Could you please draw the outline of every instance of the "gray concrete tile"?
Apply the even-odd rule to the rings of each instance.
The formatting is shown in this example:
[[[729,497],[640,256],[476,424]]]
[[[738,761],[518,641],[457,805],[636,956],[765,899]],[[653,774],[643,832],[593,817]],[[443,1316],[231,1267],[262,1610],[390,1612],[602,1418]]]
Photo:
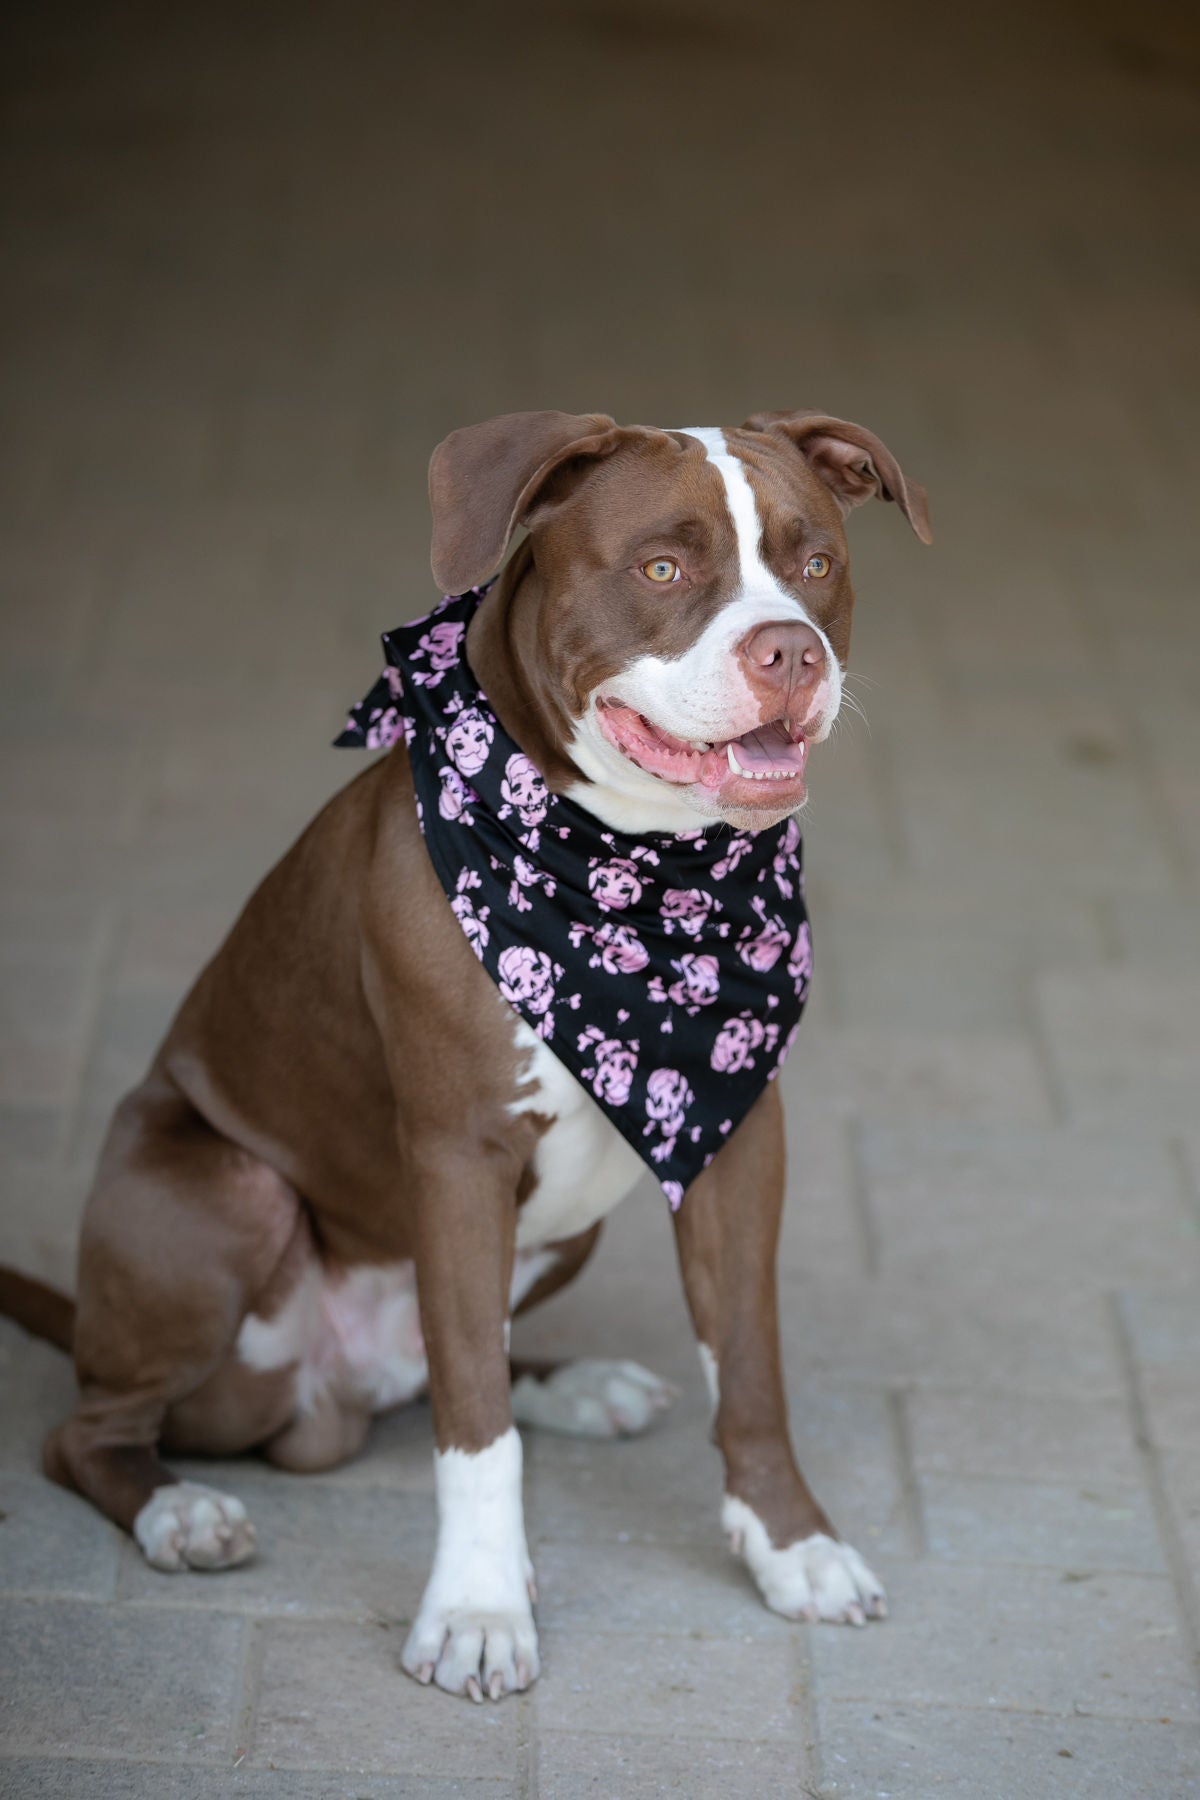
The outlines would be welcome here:
[[[1005,735],[972,717],[965,730],[961,721],[942,739],[918,739],[908,746],[900,806],[914,867],[926,874],[968,862],[976,876],[987,876],[1002,893],[1017,877],[1085,897],[1111,882],[1113,867],[1120,867],[1124,887],[1162,897],[1173,892],[1175,875],[1172,858],[1146,812],[1139,772],[1126,759],[1097,766],[1068,756],[1052,760],[1037,743],[1023,739],[1018,723]],[[1016,797],[1022,793],[1036,795],[1036,805],[1022,806]]]
[[[1106,910],[1121,961],[1137,968],[1145,968],[1170,975],[1177,969],[1186,970],[1195,959],[1200,938],[1200,901],[1181,896],[1133,898],[1118,894],[1106,901]]]
[[[74,1406],[78,1391],[72,1363],[66,1355],[50,1345],[30,1339],[17,1326],[0,1319],[0,1468],[18,1474],[41,1473],[41,1445],[48,1431],[67,1416]]]
[[[1167,979],[1139,971],[1094,972],[1085,978],[1063,973],[1044,976],[1037,983],[1039,1011],[1071,1117],[1095,1125],[1137,1121],[1140,1130],[1152,1125],[1185,1130],[1194,1123],[1195,1097],[1200,1088],[1200,979],[1186,967]]]
[[[983,1391],[940,1391],[926,1388],[909,1394],[905,1401],[915,1467],[921,1471],[1007,1478],[1017,1475],[1030,1479],[1085,1485],[1100,1478],[1119,1483],[1134,1483],[1141,1479],[1141,1464],[1124,1402]]]
[[[1200,1447],[1194,1441],[1186,1447],[1165,1452],[1162,1457],[1163,1476],[1169,1505],[1188,1565],[1195,1595],[1200,1596]]]
[[[1092,1486],[941,1476],[922,1477],[919,1486],[921,1512],[930,1554],[943,1560],[1027,1564],[1089,1572],[1108,1570],[1164,1575],[1166,1568],[1151,1502],[1142,1489],[1112,1484],[1102,1470]]]
[[[0,1099],[9,1105],[62,1107],[73,1097],[94,1009],[106,946],[111,936],[112,920],[102,911],[72,927],[69,916],[54,921],[52,928],[40,919],[11,919],[0,943],[0,975],[3,997],[2,1033],[3,1055],[0,1059]]]
[[[499,1780],[459,1781],[373,1775],[355,1770],[337,1771],[256,1770],[246,1766],[206,1769],[174,1763],[15,1758],[0,1762],[0,1791],[14,1800],[161,1800],[166,1793],[174,1800],[223,1800],[245,1794],[248,1800],[456,1800],[508,1800],[517,1792],[510,1782]]]
[[[933,883],[915,884],[905,880],[883,894],[843,894],[822,921],[821,950],[830,957],[835,1021],[842,1026],[904,1031],[920,1018],[924,1030],[951,1033],[1022,1031],[1028,1028],[1032,976],[1040,968],[1087,967],[1103,959],[1104,948],[1095,911],[1078,905],[1056,907],[1037,895],[1020,910],[1005,908],[982,887],[968,900]]]
[[[973,1285],[977,1269],[989,1284],[1004,1278],[1107,1289],[1117,1285],[1186,1286],[1200,1293],[1200,1234],[1180,1193],[1178,1169],[1166,1143],[1132,1130],[1048,1130],[870,1125],[858,1140],[869,1206],[877,1230],[881,1268],[945,1285]]]
[[[827,1114],[811,1102],[801,1082],[792,1082],[785,1073],[783,1093],[787,1122],[788,1188],[780,1241],[778,1265],[783,1278],[819,1267],[833,1274],[864,1274],[866,1251],[851,1147],[852,1123],[843,1117]]]
[[[863,1118],[957,1120],[1024,1127],[1050,1124],[1053,1114],[1035,1047],[1018,1033],[954,1033],[898,1028],[889,1029],[845,1026],[801,1033],[788,1064],[793,1079],[803,1084],[812,1100],[830,1110],[857,1114]]]
[[[798,1626],[772,1613],[763,1603],[749,1573],[728,1551],[717,1529],[710,1544],[645,1544],[596,1539],[588,1543],[541,1541],[534,1546],[538,1589],[537,1621],[548,1642],[561,1631],[635,1635],[775,1639],[796,1636]]]
[[[629,1637],[579,1631],[545,1638],[543,1675],[533,1692],[533,1715],[537,1729],[563,1733],[642,1734],[658,1738],[725,1738],[791,1745],[804,1738],[807,1688],[802,1632],[784,1641],[644,1635],[635,1641]]]
[[[823,1778],[819,1791],[824,1800],[927,1800],[934,1794],[947,1800],[1127,1800],[1135,1794],[1162,1796],[1162,1800],[1187,1800],[1200,1782],[1200,1733],[1172,1722],[1073,1717],[1047,1718],[1028,1712],[959,1710],[857,1701],[823,1703],[819,1709]]]
[[[117,1562],[123,1534],[85,1500],[56,1486],[39,1474],[0,1473],[0,1593],[63,1596],[94,1600],[110,1600],[115,1593]]]
[[[687,1737],[602,1735],[586,1731],[567,1733],[544,1728],[537,1737],[537,1792],[541,1800],[608,1800],[619,1794],[622,1800],[660,1800],[687,1795],[689,1800],[726,1800],[735,1795],[795,1794],[805,1791],[806,1759],[802,1745]]]
[[[11,1599],[5,1601],[0,1622],[4,1645],[0,1659],[7,1672],[0,1696],[0,1729],[10,1753],[125,1754],[135,1742],[142,1755],[186,1761],[222,1761],[227,1757],[242,1661],[242,1624],[220,1616],[191,1617],[169,1612],[153,1615],[70,1600]]]
[[[1200,1713],[1188,1651],[1167,1581],[1150,1576],[1100,1573],[1081,1580],[1076,1570],[990,1569],[925,1560],[904,1566],[894,1560],[889,1568],[890,1618],[884,1628],[855,1632],[815,1628],[811,1648],[816,1689],[822,1698],[1033,1711],[1195,1721]]]
[[[907,1281],[824,1281],[818,1270],[796,1285],[781,1324],[786,1365],[792,1382],[811,1376],[835,1375],[839,1383],[865,1383],[876,1388],[934,1385],[1113,1398],[1124,1390],[1105,1300],[1098,1295],[1063,1285],[1048,1306],[1045,1290],[1033,1283],[1014,1283],[1008,1271],[969,1271],[973,1280],[928,1286],[916,1275]]]
[[[526,1437],[526,1507],[528,1528],[534,1540],[580,1541],[596,1536],[647,1544],[711,1543],[719,1532],[718,1519],[723,1482],[720,1457],[700,1422],[669,1416],[665,1422],[645,1438],[596,1443],[530,1432]]]
[[[1152,1441],[1160,1448],[1186,1449],[1200,1443],[1200,1378],[1196,1371],[1152,1369],[1143,1372],[1140,1385]]]
[[[256,1724],[249,1760],[252,1766],[345,1768],[402,1774],[410,1778],[512,1780],[516,1767],[521,1700],[481,1706],[415,1683],[398,1666],[404,1631],[379,1625],[272,1623],[262,1626],[265,1635]]]
[[[1191,1295],[1154,1292],[1125,1291],[1119,1297],[1120,1308],[1136,1362],[1147,1372],[1175,1371],[1185,1374],[1200,1369],[1200,1314]]]

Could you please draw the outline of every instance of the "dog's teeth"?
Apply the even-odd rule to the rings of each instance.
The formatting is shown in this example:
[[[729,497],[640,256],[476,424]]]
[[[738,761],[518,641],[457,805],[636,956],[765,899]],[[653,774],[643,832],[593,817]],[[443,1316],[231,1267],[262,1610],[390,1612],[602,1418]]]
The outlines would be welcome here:
[[[727,758],[730,769],[736,774],[746,774],[735,758],[732,741],[727,746]]]
[[[690,743],[690,748],[695,751],[702,753],[708,753],[712,748],[712,743],[699,740],[692,740]]]

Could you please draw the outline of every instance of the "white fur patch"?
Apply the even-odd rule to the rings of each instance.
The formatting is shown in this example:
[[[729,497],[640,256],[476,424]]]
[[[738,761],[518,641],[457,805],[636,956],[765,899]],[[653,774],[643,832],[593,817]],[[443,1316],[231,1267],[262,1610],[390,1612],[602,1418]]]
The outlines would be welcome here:
[[[179,1481],[158,1487],[136,1516],[133,1526],[133,1535],[149,1565],[165,1572],[176,1572],[186,1568],[211,1571],[240,1564],[253,1555],[257,1537],[240,1500],[198,1483]]]
[[[819,1532],[782,1549],[775,1549],[759,1516],[742,1500],[726,1495],[722,1508],[722,1523],[734,1551],[749,1567],[768,1607],[786,1617],[863,1625],[868,1618],[886,1618],[886,1597],[881,1583],[855,1549]]]
[[[479,1700],[527,1688],[539,1673],[537,1637],[532,1615],[533,1573],[526,1544],[521,1493],[522,1455],[519,1433],[512,1426],[477,1454],[454,1449],[435,1455],[438,1508],[438,1538],[433,1567],[420,1609],[401,1654],[402,1666],[416,1679]]]
[[[820,738],[827,735],[841,702],[842,674],[828,638],[797,597],[782,586],[761,556],[762,529],[755,496],[744,462],[730,453],[723,431],[713,428],[687,428],[683,434],[700,442],[724,484],[726,504],[738,545],[740,587],[682,656],[673,660],[649,655],[634,658],[612,685],[624,704],[644,714],[660,728],[685,741],[723,741],[740,736],[758,721],[758,704],[739,665],[735,649],[757,626],[792,619],[815,630],[826,651],[826,672],[812,696],[810,708],[825,718]],[[567,748],[569,757],[589,780],[569,787],[567,795],[612,828],[630,832],[691,830],[722,819],[715,802],[702,787],[670,784],[640,768],[610,743],[598,723],[594,695]]]
[[[321,1394],[328,1391],[356,1405],[378,1412],[422,1393],[427,1383],[427,1363],[420,1325],[414,1266],[411,1261],[385,1267],[365,1266],[329,1273],[314,1258],[277,1314],[269,1320],[248,1313],[239,1330],[235,1351],[242,1362],[261,1371],[296,1365],[296,1402],[299,1412],[310,1412]]]
[[[512,1388],[513,1418],[519,1423],[575,1436],[598,1438],[639,1435],[677,1398],[677,1389],[634,1362],[582,1358],[555,1370],[543,1380],[527,1374],[517,1379]]]
[[[702,1371],[709,1396],[712,1412],[715,1417],[719,1405],[720,1394],[719,1383],[719,1370],[716,1357],[708,1345],[701,1342],[697,1345]]]
[[[518,1213],[517,1248],[534,1248],[571,1238],[586,1230],[613,1209],[632,1189],[642,1174],[642,1162],[594,1100],[523,1019],[515,1019],[515,1039],[518,1050],[526,1056],[520,1094],[512,1110],[539,1112],[555,1119],[538,1144],[534,1161],[537,1185]]]

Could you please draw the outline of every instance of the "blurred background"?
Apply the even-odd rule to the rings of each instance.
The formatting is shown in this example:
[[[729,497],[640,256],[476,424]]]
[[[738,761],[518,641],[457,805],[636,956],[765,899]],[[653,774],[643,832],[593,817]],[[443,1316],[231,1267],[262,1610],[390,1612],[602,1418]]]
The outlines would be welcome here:
[[[923,550],[890,506],[854,516],[856,716],[814,760],[806,835],[818,970],[810,1020],[787,1076],[794,1179],[781,1274],[795,1427],[816,1485],[900,1598],[887,1631],[770,1635],[715,1543],[716,1477],[660,1199],[649,1182],[614,1223],[596,1269],[527,1328],[528,1348],[632,1354],[687,1384],[671,1426],[633,1447],[530,1446],[531,1514],[560,1652],[541,1688],[485,1740],[472,1714],[435,1767],[494,1792],[927,1794],[1192,1793],[1200,1546],[1200,619],[1196,525],[1200,36],[1194,10],[1169,0],[810,5],[773,0],[512,0],[512,4],[43,4],[10,7],[5,27],[0,502],[3,1247],[26,1266],[69,1265],[85,1184],[113,1100],[140,1076],[180,996],[255,881],[359,760],[327,745],[379,667],[378,633],[430,605],[425,462],[449,429],[507,410],[560,406],[651,424],[735,424],[756,408],[818,407],[871,426],[931,493],[936,545]],[[263,1600],[172,1592],[174,1642],[203,1665],[201,1624],[270,1645],[249,1732],[253,1767],[416,1769],[445,1713],[416,1711],[400,1749],[377,1734],[420,1697],[393,1672],[337,1740],[275,1706],[304,1680],[305,1632],[272,1624],[272,1607],[340,1609],[365,1692],[377,1673],[353,1600],[420,1579],[430,1518],[401,1575],[384,1525],[340,1529],[334,1602],[304,1588],[325,1554],[319,1485],[280,1530],[296,1558]],[[36,1479],[36,1441],[70,1397],[63,1365],[7,1330],[0,1347],[13,1401],[7,1565],[51,1666],[86,1640],[114,1670],[129,1613],[161,1607],[106,1525]],[[162,1743],[164,1706],[43,1725],[32,1675],[16,1741],[22,1754],[215,1759],[215,1747]],[[350,1479],[424,1492],[429,1422],[414,1413]],[[67,1544],[78,1616],[43,1609]],[[268,1515],[288,1483],[230,1474]],[[682,1654],[676,1628],[704,1641],[673,1686],[652,1673]],[[622,1632],[667,1634],[643,1670]],[[635,1561],[649,1538],[675,1547],[665,1566]],[[585,1529],[598,1563],[562,1550]]]

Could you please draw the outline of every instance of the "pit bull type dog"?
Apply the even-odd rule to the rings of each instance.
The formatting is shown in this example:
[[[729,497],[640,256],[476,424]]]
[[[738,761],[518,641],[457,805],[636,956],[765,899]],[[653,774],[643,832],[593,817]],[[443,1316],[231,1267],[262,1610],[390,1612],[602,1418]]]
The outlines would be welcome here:
[[[509,1320],[570,1281],[593,1250],[603,1219],[639,1179],[643,1158],[598,1102],[622,1085],[611,1059],[591,1093],[555,1053],[533,990],[493,980],[432,862],[404,736],[336,796],[259,888],[184,1002],[144,1082],[117,1108],[84,1218],[76,1305],[9,1272],[0,1286],[2,1307],[75,1352],[80,1403],[45,1444],[45,1470],[132,1533],[150,1565],[166,1571],[227,1568],[254,1553],[255,1531],[237,1499],[173,1475],[159,1453],[227,1455],[256,1447],[286,1470],[328,1469],[362,1447],[371,1415],[429,1390],[434,1424],[438,1530],[432,1573],[401,1659],[414,1678],[481,1701],[528,1687],[540,1670],[522,1506],[520,1423],[597,1436],[641,1431],[672,1396],[663,1382],[631,1362],[584,1362],[512,1377]],[[529,532],[463,628],[464,663],[515,748],[504,807],[527,824],[543,791],[620,847],[632,838],[695,845],[712,826],[750,848],[804,805],[808,750],[827,736],[839,711],[853,607],[843,517],[872,495],[895,502],[928,543],[926,499],[872,432],[822,413],[762,412],[735,430],[621,428],[606,416],[517,413],[453,433],[432,456],[433,572],[443,592],[462,596],[495,572],[518,525]],[[726,1471],[721,1523],[770,1607],[789,1617],[861,1624],[886,1613],[882,1585],[817,1505],[792,1456],[781,1370],[774,1265],[784,1185],[783,1123],[776,1083],[766,1078],[747,1109],[672,1201],[679,1260]],[[619,975],[639,966],[621,910],[646,871],[615,854],[601,885],[600,959]],[[680,945],[679,1016],[702,1009],[708,975],[691,952],[712,904],[678,889],[663,912]],[[711,1067],[740,1069],[767,1029],[749,1008],[730,1021]],[[470,801],[476,725],[465,708],[456,719],[460,774],[446,801],[456,819]],[[679,1107],[679,1090],[650,1076],[651,1120]]]

